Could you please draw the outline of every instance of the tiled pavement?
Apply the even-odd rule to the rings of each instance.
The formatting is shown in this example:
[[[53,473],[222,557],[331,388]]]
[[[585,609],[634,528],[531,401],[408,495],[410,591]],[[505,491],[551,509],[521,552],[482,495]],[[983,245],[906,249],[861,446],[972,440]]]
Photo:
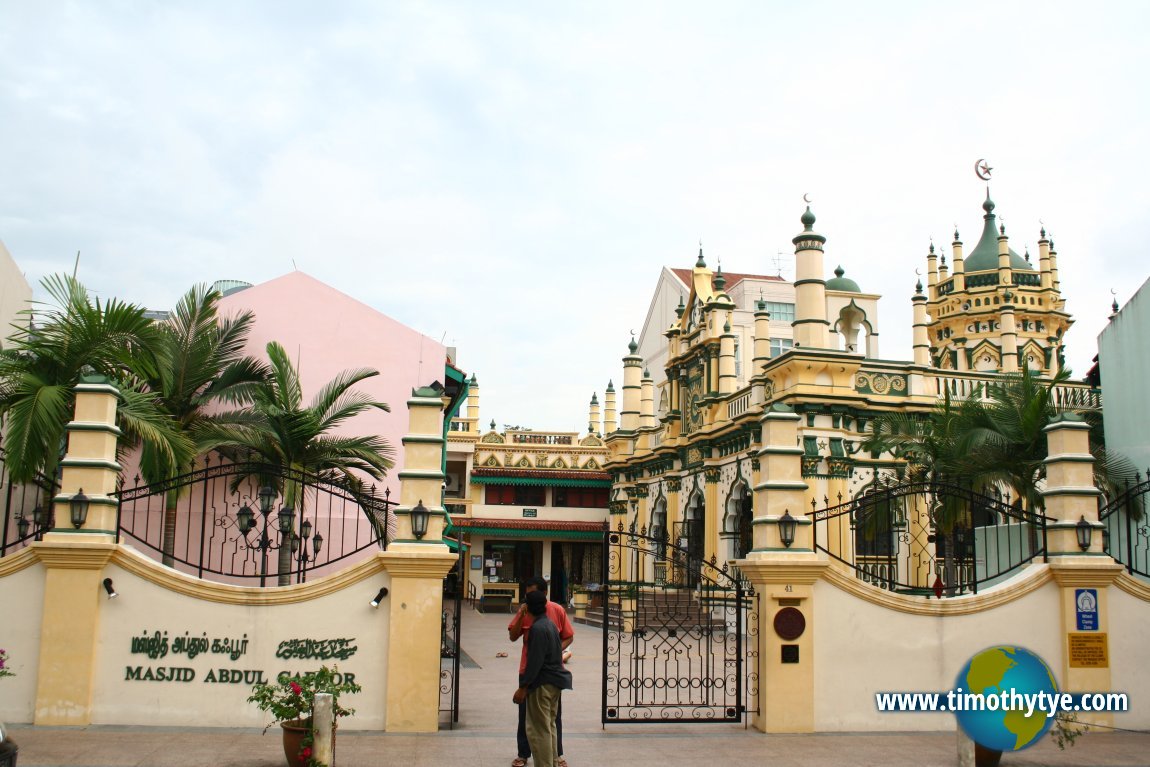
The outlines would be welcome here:
[[[571,767],[611,767],[618,765],[706,764],[727,767],[813,767],[827,765],[924,766],[957,764],[955,732],[803,735],[766,735],[728,724],[668,725],[613,725],[604,731],[599,719],[601,635],[597,629],[576,625],[575,658],[571,665],[577,688],[564,697],[565,750]],[[466,609],[462,648],[476,663],[462,672],[461,720],[454,730],[421,736],[340,731],[337,744],[337,767],[464,765],[479,767],[507,767],[514,756],[515,709],[510,698],[516,684],[517,655],[506,639],[506,615],[482,615]],[[10,725],[12,736],[20,744],[19,767],[284,767],[281,742],[276,732],[264,736],[259,729],[156,728],[103,726],[75,728]],[[1075,746],[1061,753],[1049,739],[1021,753],[1005,755],[1001,765],[1114,765],[1146,767],[1150,764],[1150,734],[1118,733],[1085,735]]]

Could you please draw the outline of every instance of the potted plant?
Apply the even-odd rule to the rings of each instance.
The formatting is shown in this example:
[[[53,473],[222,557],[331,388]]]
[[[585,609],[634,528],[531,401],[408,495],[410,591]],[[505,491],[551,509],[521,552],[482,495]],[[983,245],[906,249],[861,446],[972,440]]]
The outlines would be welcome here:
[[[355,710],[339,704],[339,695],[358,693],[361,689],[360,685],[347,680],[335,667],[322,666],[319,670],[294,677],[282,676],[274,683],[263,683],[254,685],[248,700],[272,715],[273,721],[265,727],[265,731],[278,723],[283,731],[285,757],[289,767],[315,767],[316,763],[311,753],[312,733],[312,713],[316,694],[331,693],[333,700],[333,714],[335,719],[353,714]],[[335,723],[333,719],[333,751]]]
[[[0,767],[16,767],[18,749],[18,745],[8,737],[8,733],[4,725],[0,722]],[[6,650],[0,648],[0,678],[16,675],[10,670],[9,657]]]

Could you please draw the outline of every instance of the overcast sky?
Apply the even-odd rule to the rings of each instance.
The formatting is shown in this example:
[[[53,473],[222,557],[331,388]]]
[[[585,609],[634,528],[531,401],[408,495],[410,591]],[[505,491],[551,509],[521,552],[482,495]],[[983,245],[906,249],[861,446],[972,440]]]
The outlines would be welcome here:
[[[1078,323],[1068,336],[1068,360],[1077,375],[1087,372],[1115,289],[1122,303],[1146,280],[1150,155],[1147,149],[1150,3],[576,2],[35,2],[0,0],[0,237],[33,284],[49,273],[70,270],[80,250],[79,278],[96,292],[166,309],[192,284],[226,278],[259,283],[298,268],[458,350],[461,368],[480,377],[483,419],[543,429],[585,430],[587,401],[613,377],[618,387],[629,331],[642,325],[661,265],[691,267],[701,238],[709,261],[731,272],[774,273],[777,252],[793,277],[793,245],[806,192],[826,238],[827,276],[840,263],[865,291],[880,293],[880,345],[884,359],[910,359],[911,293],[931,237],[947,250],[956,223],[969,250],[978,241],[984,191],[972,168],[984,156],[995,169],[991,189],[1015,251],[1036,253],[1040,218],[1058,245],[1063,292]]]

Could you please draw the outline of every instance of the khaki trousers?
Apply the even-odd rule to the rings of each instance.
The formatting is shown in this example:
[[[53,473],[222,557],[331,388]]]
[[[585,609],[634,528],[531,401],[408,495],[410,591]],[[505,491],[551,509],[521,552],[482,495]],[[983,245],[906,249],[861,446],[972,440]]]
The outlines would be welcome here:
[[[526,703],[526,728],[528,741],[531,749],[535,767],[554,767],[557,754],[557,734],[555,721],[561,693],[560,688],[549,684],[544,684],[528,692]]]

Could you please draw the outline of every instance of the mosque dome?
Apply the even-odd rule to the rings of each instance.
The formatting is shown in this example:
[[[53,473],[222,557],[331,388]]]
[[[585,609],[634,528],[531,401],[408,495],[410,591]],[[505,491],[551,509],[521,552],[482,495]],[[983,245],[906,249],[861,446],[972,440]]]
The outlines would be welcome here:
[[[997,270],[999,265],[998,242],[999,231],[996,225],[996,217],[994,213],[995,204],[988,195],[982,206],[985,212],[984,219],[984,229],[977,245],[964,260],[964,269],[966,273]],[[1013,250],[1009,250],[1010,263],[1012,270],[1023,271],[1035,271],[1034,266]]]
[[[862,292],[857,282],[849,278],[844,277],[845,271],[840,265],[834,271],[835,277],[826,281],[825,286],[827,290],[832,290],[858,293]]]

